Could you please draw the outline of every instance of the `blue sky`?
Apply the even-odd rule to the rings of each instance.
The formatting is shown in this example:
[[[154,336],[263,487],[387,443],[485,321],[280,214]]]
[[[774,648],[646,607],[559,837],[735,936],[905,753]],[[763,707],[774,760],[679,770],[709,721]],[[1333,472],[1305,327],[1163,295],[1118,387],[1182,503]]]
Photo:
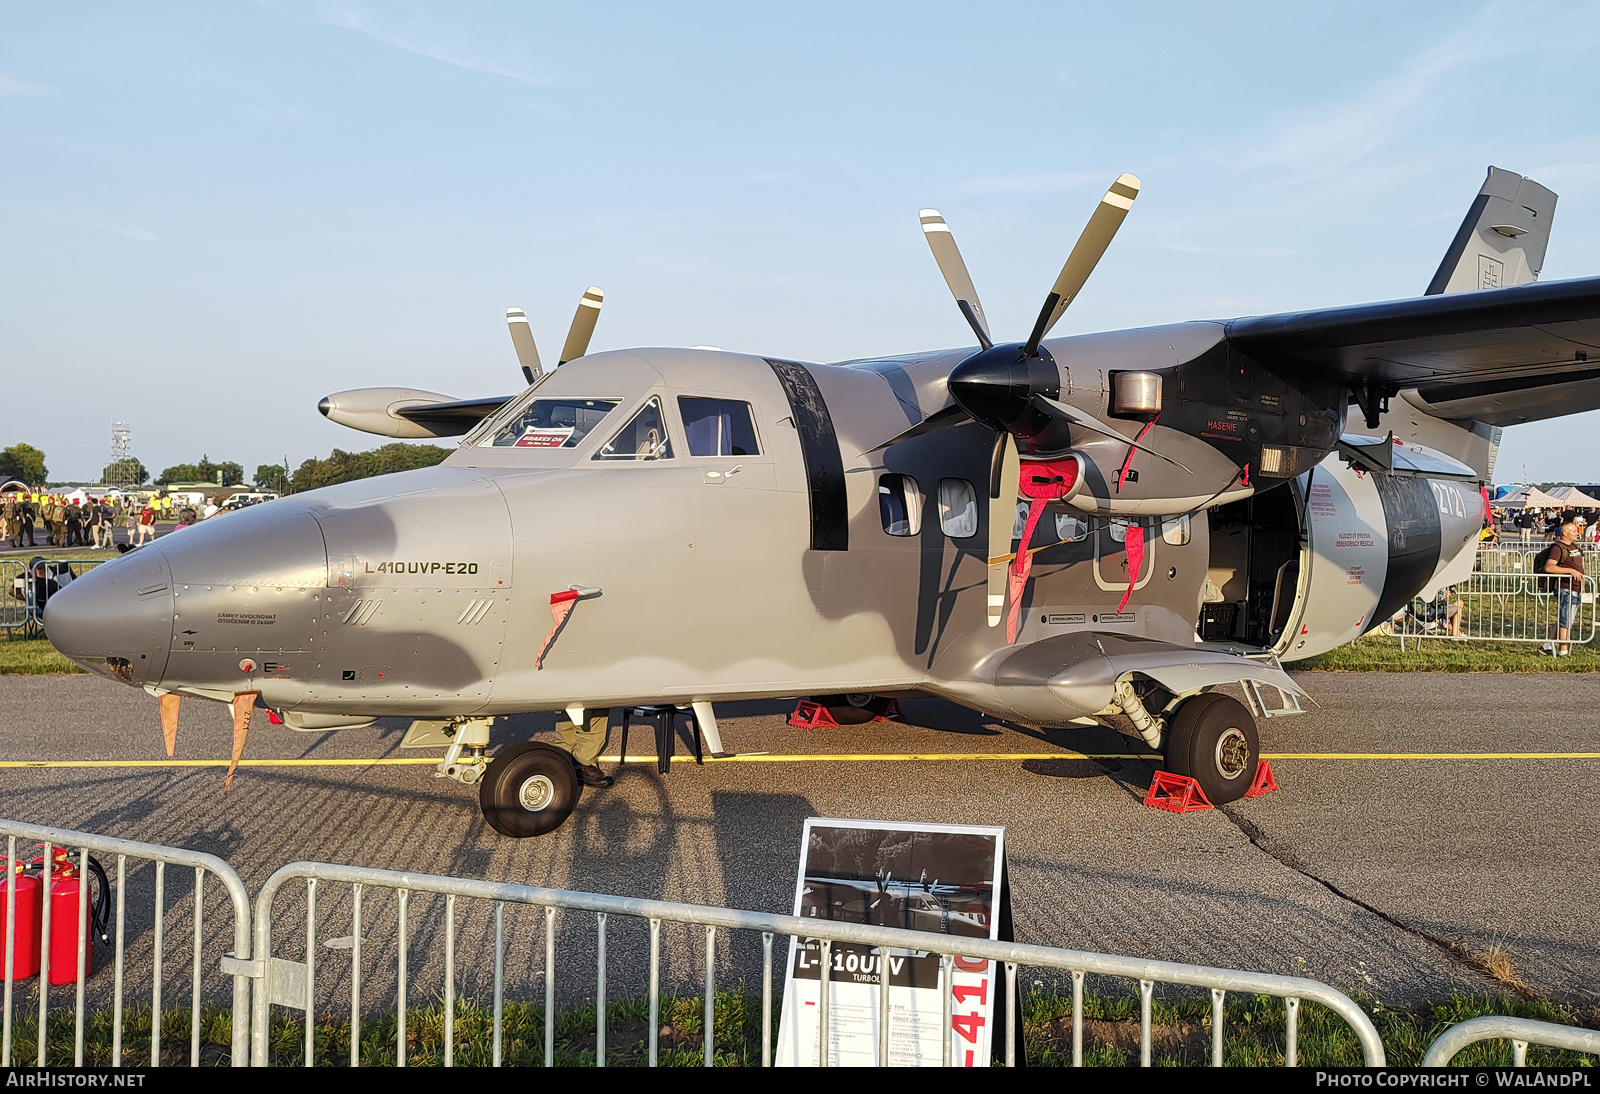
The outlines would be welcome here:
[[[388,383],[474,397],[520,387],[503,310],[524,306],[545,354],[553,355],[586,284],[608,293],[593,348],[701,344],[824,360],[967,343],[969,338],[917,230],[917,210],[936,206],[951,220],[996,332],[1021,338],[1097,197],[1120,171],[1139,175],[1145,187],[1123,231],[1057,331],[1075,332],[1409,296],[1421,293],[1490,163],[1534,177],[1561,194],[1544,279],[1600,274],[1600,156],[1592,75],[1600,58],[1600,6],[1561,4],[1178,4],[432,5],[274,2],[0,7],[0,360],[14,411],[0,418],[0,446],[23,439],[46,450],[54,478],[98,476],[114,417],[132,421],[135,452],[152,471],[205,454],[247,466],[381,444],[321,419],[314,404],[331,390]],[[1508,431],[1497,478],[1600,480],[1600,449],[1582,442],[1600,420],[1590,414]]]

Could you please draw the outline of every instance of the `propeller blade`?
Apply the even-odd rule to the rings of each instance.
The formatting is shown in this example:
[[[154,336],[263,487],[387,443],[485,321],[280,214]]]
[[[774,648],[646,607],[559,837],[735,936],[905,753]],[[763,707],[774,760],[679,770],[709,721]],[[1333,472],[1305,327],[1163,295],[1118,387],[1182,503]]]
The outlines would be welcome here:
[[[1046,413],[1080,427],[1099,433],[1163,460],[1192,474],[1192,470],[1182,463],[1121,434],[1105,423],[1082,411],[1037,393],[1033,398],[1033,404]]]
[[[958,405],[952,404],[926,417],[919,422],[893,437],[860,454],[864,456],[881,451],[895,444],[912,439],[945,427],[960,424],[971,419],[969,414]]]
[[[591,286],[584,293],[577,308],[558,362],[558,367],[585,355],[603,303],[603,292],[600,288]]]
[[[1139,192],[1141,182],[1130,174],[1122,174],[1110,187],[1095,210],[1063,267],[1046,300],[1027,344],[1027,353],[1031,355],[1074,299],[1100,260],[1125,218]]]
[[[998,626],[1005,614],[1006,605],[1007,573],[1012,555],[1012,540],[1020,480],[1020,457],[1015,440],[1010,433],[998,432],[996,438],[991,464],[989,515],[989,558],[987,576],[987,622],[990,627]]]
[[[519,308],[509,308],[506,313],[512,341],[524,375],[528,384],[536,382],[543,370],[534,340],[524,311]]]
[[[993,344],[986,319],[974,285],[947,223],[937,210],[925,209],[920,212],[922,229],[938,266],[962,313],[977,336],[983,349],[990,349]]]

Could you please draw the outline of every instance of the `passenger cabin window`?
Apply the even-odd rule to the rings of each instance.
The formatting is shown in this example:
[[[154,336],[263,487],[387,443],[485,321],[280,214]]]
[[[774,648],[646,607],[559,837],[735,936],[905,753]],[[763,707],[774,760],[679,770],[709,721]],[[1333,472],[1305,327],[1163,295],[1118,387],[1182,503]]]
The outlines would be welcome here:
[[[749,456],[760,455],[749,404],[741,401],[702,397],[679,396],[679,404],[691,456]]]
[[[879,479],[878,494],[881,521],[884,529],[888,534],[896,536],[914,536],[919,534],[922,496],[914,478],[899,474],[884,474]]]
[[[1064,513],[1055,514],[1054,520],[1057,537],[1061,542],[1080,542],[1087,538],[1090,528],[1090,518],[1083,515]]]
[[[621,401],[613,399],[538,399],[497,431],[488,443],[495,447],[543,448],[575,448],[584,438]]]
[[[1161,528],[1163,541],[1168,544],[1176,546],[1186,545],[1190,542],[1191,534],[1191,522],[1190,515],[1185,514],[1175,518],[1168,518],[1162,521]]]
[[[959,479],[945,478],[939,482],[939,513],[941,530],[950,538],[969,538],[978,532],[978,515],[975,488],[969,481]]]
[[[671,446],[663,418],[661,400],[653,396],[633,417],[593,458],[597,460],[642,460],[646,461],[672,458]]]

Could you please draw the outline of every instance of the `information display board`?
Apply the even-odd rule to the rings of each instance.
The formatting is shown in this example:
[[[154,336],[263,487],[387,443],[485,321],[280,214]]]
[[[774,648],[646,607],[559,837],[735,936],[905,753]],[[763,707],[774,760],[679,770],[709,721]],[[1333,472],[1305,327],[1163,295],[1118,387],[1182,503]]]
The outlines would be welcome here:
[[[992,939],[1010,936],[1010,917],[1005,882],[1003,827],[927,824],[812,818],[805,821],[794,907],[794,915]],[[943,1036],[950,1039],[952,1062],[959,1066],[986,1067],[990,1064],[997,1004],[1003,1012],[1003,990],[993,962],[957,958],[948,990],[941,988],[941,958],[926,951],[896,949],[889,952],[888,1044],[891,1066],[943,1066]],[[828,1061],[833,1066],[875,1066],[879,1057],[880,955],[870,947],[835,942],[831,948],[827,1033]],[[821,942],[816,939],[791,939],[776,1061],[780,1066],[814,1066],[818,1061],[821,989]],[[943,1030],[943,990],[951,992],[951,1028]]]

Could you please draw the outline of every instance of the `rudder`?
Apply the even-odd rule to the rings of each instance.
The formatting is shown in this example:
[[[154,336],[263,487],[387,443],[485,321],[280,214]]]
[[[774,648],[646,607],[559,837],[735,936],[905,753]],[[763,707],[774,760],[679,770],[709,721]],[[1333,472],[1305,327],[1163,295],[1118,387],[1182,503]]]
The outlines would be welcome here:
[[[1526,284],[1537,281],[1545,256],[1557,195],[1531,179],[1491,166],[1488,175],[1425,294],[1432,295]]]

